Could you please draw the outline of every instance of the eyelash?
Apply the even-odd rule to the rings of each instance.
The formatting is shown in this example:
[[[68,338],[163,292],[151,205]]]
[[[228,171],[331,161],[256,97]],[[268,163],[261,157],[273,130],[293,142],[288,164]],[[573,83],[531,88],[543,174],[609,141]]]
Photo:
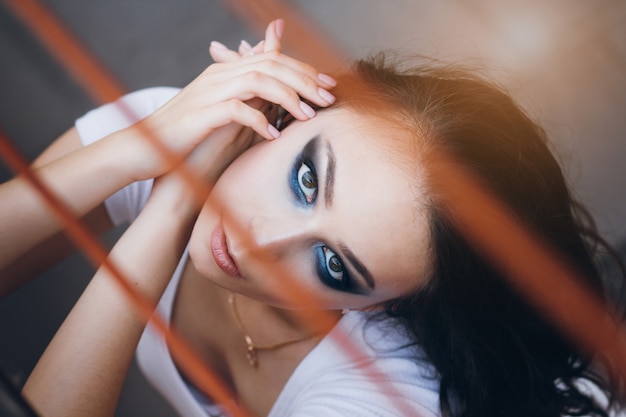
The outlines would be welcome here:
[[[350,282],[348,274],[343,262],[337,254],[326,245],[318,245],[315,249],[316,269],[321,281],[326,285],[331,288],[344,291],[350,291]],[[306,206],[313,204],[316,200],[318,191],[317,175],[314,164],[307,158],[299,157],[293,167],[291,178],[291,187],[299,202]],[[312,178],[315,188],[311,195],[311,187],[306,187],[302,182],[305,176],[310,173]],[[340,265],[341,272],[331,270],[330,262],[334,257]],[[341,274],[340,278],[333,275]]]
[[[299,202],[305,206],[310,205],[315,202],[317,195],[317,187],[316,185],[315,190],[312,195],[307,197],[300,182],[302,169],[304,167],[308,168],[310,171],[317,185],[317,175],[314,165],[310,162],[301,157],[296,160],[296,162],[292,169],[290,180],[291,189]]]
[[[345,291],[350,291],[350,281],[346,270],[341,259],[330,249],[327,246],[321,245],[315,248],[316,256],[316,268],[319,276],[324,284],[334,289]],[[337,259],[340,264],[341,272],[331,271],[330,262],[333,258]],[[333,276],[333,274],[341,274],[340,278]]]

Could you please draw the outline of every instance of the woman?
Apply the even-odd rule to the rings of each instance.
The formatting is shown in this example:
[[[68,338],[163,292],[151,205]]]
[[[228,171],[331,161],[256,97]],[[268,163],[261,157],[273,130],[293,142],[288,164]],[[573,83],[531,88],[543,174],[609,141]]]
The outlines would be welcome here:
[[[127,96],[118,107],[106,106],[82,117],[36,164],[43,179],[82,215],[88,213],[99,230],[123,221],[133,222],[109,255],[143,295],[150,299],[236,394],[237,401],[257,416],[403,415],[409,408],[417,415],[471,416],[500,415],[607,415],[606,409],[578,383],[586,381],[608,388],[592,371],[588,358],[580,355],[522,299],[456,229],[432,186],[432,154],[444,151],[477,176],[522,221],[563,252],[598,292],[602,286],[581,232],[561,171],[547,148],[542,133],[507,96],[485,82],[452,71],[422,70],[400,73],[376,63],[362,62],[336,85],[334,79],[279,53],[283,21],[271,22],[264,43],[235,53],[214,42],[210,51],[217,61],[182,91],[152,89]],[[100,269],[30,375],[23,392],[43,415],[112,415],[122,382],[137,345],[140,364],[153,382],[183,415],[219,415],[223,411],[194,387],[157,334],[146,325],[104,270]],[[7,246],[0,259],[2,268],[58,228],[17,179],[2,186],[3,216],[22,214],[11,227],[21,231],[19,242]],[[303,324],[292,299],[294,285],[306,291],[320,309],[332,314],[336,323],[330,331]],[[199,196],[180,179],[181,161],[209,187],[208,195]],[[363,364],[346,357],[330,338],[345,337],[361,347]],[[142,136],[149,130],[178,160],[166,161]],[[366,362],[383,371],[392,395],[368,378]],[[280,133],[273,125],[275,113],[270,105],[281,105],[295,120],[280,116]],[[142,120],[133,125],[122,117],[130,112]],[[368,89],[357,90],[347,86],[364,81]]]

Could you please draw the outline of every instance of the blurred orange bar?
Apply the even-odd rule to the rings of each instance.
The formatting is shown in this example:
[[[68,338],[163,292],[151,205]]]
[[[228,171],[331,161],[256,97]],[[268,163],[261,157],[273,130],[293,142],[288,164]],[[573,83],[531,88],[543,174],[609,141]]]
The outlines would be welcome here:
[[[516,287],[559,324],[566,333],[581,346],[607,356],[614,367],[613,371],[626,377],[626,336],[617,319],[606,306],[588,294],[575,280],[576,273],[552,255],[552,251],[540,243],[534,236],[517,225],[498,202],[457,171],[453,165],[442,156],[441,165],[443,174],[439,185],[455,215],[458,226],[504,271]],[[40,4],[33,0],[3,0],[21,18],[91,95],[97,102],[109,102],[122,95],[124,90]],[[342,55],[326,42],[315,29],[292,8],[279,1],[232,0],[229,4],[239,13],[260,27],[272,19],[284,16],[290,23],[289,48],[320,69],[344,67]],[[222,384],[212,385],[214,376],[209,372],[202,371],[192,379],[202,389],[223,403],[232,404],[229,399],[224,399],[225,392]],[[297,302],[310,303],[313,302],[292,279],[289,292]],[[175,354],[182,360],[188,361],[190,376],[199,361],[191,354],[186,352]],[[69,233],[86,233],[75,219],[67,219]],[[359,357],[358,346],[342,345],[351,357]],[[174,335],[166,335],[181,351],[185,351],[185,344]],[[87,249],[94,241],[93,237],[76,237]],[[416,414],[407,405],[399,404],[398,408],[406,415]],[[373,367],[369,375],[376,381],[384,385],[378,372]],[[141,310],[141,304],[129,286],[128,293]],[[99,263],[106,262],[102,254],[94,253],[94,259]],[[161,322],[158,328],[167,334],[167,326]],[[498,236],[505,236],[508,242],[505,246]],[[381,385],[381,391],[388,392],[392,388]],[[121,285],[128,286],[120,275]],[[1,152],[9,156],[4,145]],[[47,200],[51,197],[41,190]],[[8,142],[3,136],[1,143]],[[500,233],[493,233],[494,227]],[[69,232],[76,229],[82,232]],[[547,277],[541,280],[536,277]],[[469,194],[472,198],[464,198]]]

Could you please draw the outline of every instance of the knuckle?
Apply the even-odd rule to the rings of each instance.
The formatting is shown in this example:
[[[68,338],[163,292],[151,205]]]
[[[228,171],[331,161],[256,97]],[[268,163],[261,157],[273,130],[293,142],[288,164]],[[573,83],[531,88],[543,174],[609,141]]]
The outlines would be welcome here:
[[[313,81],[309,75],[305,74],[301,74],[300,77],[300,81],[304,86],[307,89],[313,89],[317,88],[317,83]]]
[[[205,69],[204,73],[207,74],[218,72],[222,70],[224,70],[223,69],[225,65],[224,63],[219,63],[217,62],[210,65]]]
[[[266,52],[267,56],[272,60],[278,59],[281,56],[281,52],[277,50],[273,50]]]
[[[276,96],[276,100],[284,104],[291,103],[299,102],[300,98],[297,92],[291,88],[285,85],[277,85],[277,88],[275,90],[277,94]]]
[[[264,60],[262,63],[262,64],[266,71],[270,72],[275,71],[280,64],[279,63],[275,61],[270,59],[271,60]]]
[[[238,112],[241,108],[242,102],[236,99],[230,99],[225,102],[224,103],[225,109],[230,112]]]
[[[257,111],[255,111],[254,115],[251,120],[254,125],[263,125],[267,123],[267,120],[265,116],[261,112]]]
[[[304,63],[302,63],[301,66],[301,71],[308,74],[316,74],[317,72],[317,71],[312,65]]]
[[[264,77],[262,73],[260,71],[256,70],[251,70],[245,74],[245,76],[249,82],[255,83],[258,82],[262,81]]]
[[[301,99],[299,94],[295,91],[291,89],[289,89],[286,91],[289,100],[294,102],[295,103],[299,103]]]

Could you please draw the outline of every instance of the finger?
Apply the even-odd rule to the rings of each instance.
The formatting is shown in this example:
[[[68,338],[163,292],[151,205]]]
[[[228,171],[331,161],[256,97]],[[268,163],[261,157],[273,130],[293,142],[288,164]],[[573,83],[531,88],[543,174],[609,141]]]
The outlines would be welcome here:
[[[293,90],[299,95],[320,106],[325,107],[335,102],[335,97],[324,84],[312,67],[307,66],[294,69],[274,59],[266,59],[248,64],[234,66],[229,69],[211,77],[211,83],[214,85],[219,85],[233,79],[251,76],[253,79],[255,74],[262,75],[273,79],[283,85]],[[306,72],[300,72],[302,68]],[[248,88],[255,88],[253,85]]]
[[[274,51],[279,52],[282,50],[282,38],[284,30],[284,19],[276,19],[269,24],[266,30],[265,37],[265,41],[264,52],[270,52]]]
[[[249,127],[259,134],[259,135],[268,140],[272,140],[277,138],[281,135],[276,128],[270,124],[264,114],[260,111],[252,108],[239,100],[234,99],[211,106],[205,114],[203,119],[207,124],[209,130],[213,130],[233,122]]]
[[[268,61],[275,61],[276,63],[292,69],[293,71],[300,72],[314,80],[320,86],[326,89],[334,88],[337,83],[331,76],[319,72],[316,68],[311,65],[307,64],[278,52],[269,52],[248,56],[236,62],[229,61],[223,65],[212,65],[206,71],[215,74],[222,74],[222,77],[228,77],[234,74],[240,74],[246,71],[251,70],[254,65]]]
[[[258,43],[252,49],[252,50],[255,54],[259,54],[264,52],[265,42],[265,40],[262,40]]]
[[[241,58],[239,54],[235,51],[230,50],[224,45],[216,41],[212,41],[210,45],[209,51],[210,55],[214,61],[219,63],[228,62],[232,62],[237,60]]]
[[[246,101],[245,104],[254,108],[260,111],[265,115],[268,120],[270,124],[276,126],[277,116],[277,112],[280,107],[279,105],[266,101],[257,97],[251,100]]]
[[[307,120],[315,116],[315,112],[311,107],[301,100],[300,96],[297,91],[275,78],[260,72],[250,72],[223,82],[213,88],[211,99],[213,103],[217,103],[234,99],[242,101],[247,101],[256,98],[260,98],[268,102],[276,104],[281,106],[299,120]]]
[[[263,139],[272,140],[277,138],[281,135],[276,128],[270,124],[266,117],[262,112],[247,105],[241,101],[236,99],[233,99],[222,102],[200,109],[196,109],[191,119],[197,121],[191,128],[196,132],[201,131],[204,139],[217,130],[233,124],[250,128],[260,135]],[[229,129],[233,129],[232,125]]]
[[[238,51],[240,56],[253,55],[254,55],[253,48],[247,41],[243,40],[240,43]]]

